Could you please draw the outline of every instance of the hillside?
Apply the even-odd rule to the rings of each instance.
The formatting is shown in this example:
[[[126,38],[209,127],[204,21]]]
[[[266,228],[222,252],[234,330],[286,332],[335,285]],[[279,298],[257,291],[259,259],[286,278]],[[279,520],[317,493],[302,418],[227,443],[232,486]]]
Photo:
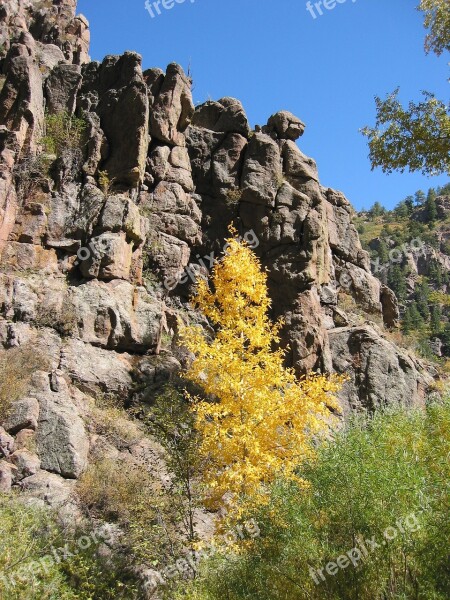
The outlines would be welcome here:
[[[420,190],[399,203],[392,211],[388,211],[379,204],[374,205],[370,211],[359,213],[354,220],[364,248],[370,253],[372,273],[395,292],[400,305],[401,327],[405,337],[403,341],[425,358],[433,360],[443,367],[450,354],[450,304],[449,299],[450,285],[450,184],[439,189],[430,188],[427,194]]]
[[[142,71],[142,57],[131,51],[96,62],[89,59],[89,23],[76,12],[76,0],[10,0],[0,3],[0,367],[0,566],[0,600],[158,598],[152,586],[159,571],[190,550],[211,542],[220,511],[206,508],[197,490],[205,471],[199,461],[198,431],[188,404],[199,391],[184,378],[195,357],[182,342],[183,326],[199,325],[207,341],[217,334],[215,323],[189,301],[198,277],[208,277],[216,260],[221,260],[230,231],[251,250],[267,284],[270,322],[281,321],[271,340],[284,350],[283,378],[258,383],[283,403],[299,379],[307,389],[312,373],[346,379],[338,394],[339,405],[329,400],[321,422],[328,437],[358,415],[385,409],[422,409],[438,397],[445,384],[434,362],[450,356],[449,291],[450,199],[447,188],[427,202],[404,203],[391,213],[356,214],[343,192],[321,186],[317,163],[300,150],[305,123],[284,109],[268,117],[266,125],[251,126],[240,100],[228,97],[193,106],[191,79],[177,63]],[[49,555],[49,546],[73,552],[36,573],[28,568],[21,579],[14,569],[34,556],[33,564]],[[390,251],[421,238],[420,253],[406,253],[401,262],[386,266]],[[197,572],[197,564],[182,569],[181,586]],[[297,414],[283,419],[283,434],[290,435]],[[445,427],[446,412],[439,412],[429,427]],[[315,421],[304,420],[301,435]],[[430,457],[424,449],[421,459],[428,465]],[[419,344],[403,343],[416,335]],[[311,413],[305,392],[305,415]],[[399,318],[405,337],[398,335]],[[421,430],[424,441],[432,434]],[[211,392],[206,401],[218,401]]]

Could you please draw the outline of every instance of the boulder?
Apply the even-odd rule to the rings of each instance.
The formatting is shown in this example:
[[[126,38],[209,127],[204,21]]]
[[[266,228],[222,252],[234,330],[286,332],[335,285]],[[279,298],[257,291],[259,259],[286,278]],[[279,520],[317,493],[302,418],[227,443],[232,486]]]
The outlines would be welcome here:
[[[394,292],[391,289],[384,285],[381,285],[381,300],[383,315],[383,320],[386,327],[390,329],[398,327],[400,318],[400,312],[398,302]]]
[[[77,324],[80,338],[85,342],[105,348],[142,353],[149,351],[155,351],[159,343],[161,327],[162,311],[162,303],[149,295],[143,287],[137,288],[128,282],[117,280],[110,282],[104,282],[93,280],[80,285],[74,289],[71,298],[77,318]]]
[[[279,111],[270,117],[264,131],[270,135],[274,135],[276,138],[290,140],[294,141],[303,135],[306,125],[294,115],[288,111]]]
[[[439,196],[436,200],[436,205],[438,217],[439,219],[444,220],[450,215],[450,194],[445,196]]]
[[[369,272],[351,263],[342,261],[336,257],[334,261],[335,265],[336,279],[340,287],[343,292],[352,295],[365,311],[372,314],[382,316],[381,291],[381,282],[377,279]]]
[[[141,67],[141,56],[133,52],[127,52],[121,56],[107,56],[101,64],[91,63],[82,70],[83,82],[79,93],[78,104],[83,111],[96,113],[100,119],[101,128],[107,141],[107,155],[100,168],[108,173],[109,179],[130,187],[137,187],[143,181],[149,140],[148,130],[149,114],[149,104]],[[100,138],[91,150],[102,156],[100,133]]]
[[[74,493],[74,486],[75,482],[63,478],[55,474],[40,470],[36,474],[22,480],[21,485],[23,491],[35,500],[39,500],[53,508],[58,508],[67,505]],[[71,525],[74,524],[72,519]]]
[[[0,460],[0,493],[6,493],[10,492],[16,477],[17,469],[15,466],[4,460]]]
[[[328,332],[332,356],[333,369],[338,373],[349,375],[349,379],[338,396],[347,415],[353,410],[367,409],[371,411],[388,405],[419,406],[423,405],[432,379],[418,361],[380,335],[373,327],[367,325],[358,327],[342,327]]]
[[[95,347],[77,339],[68,339],[61,350],[61,357],[60,368],[67,373],[77,386],[85,392],[94,396],[100,391],[127,397],[133,382],[131,375],[133,369],[131,356],[126,354]]]
[[[23,32],[19,42],[12,45],[7,58],[7,77],[0,94],[0,124],[17,133],[18,146],[24,153],[36,151],[39,139],[43,132],[44,120],[44,101],[42,75],[38,64],[32,55],[35,50],[35,43],[29,34]]]
[[[185,146],[185,139],[183,133],[191,121],[194,111],[191,92],[191,82],[179,65],[172,63],[168,67],[158,95],[154,101],[150,115],[150,132],[151,136],[162,142],[166,142],[170,145],[179,146]]]
[[[216,132],[233,133],[248,137],[250,133],[250,126],[242,104],[239,100],[227,97],[216,101],[209,101],[197,107],[192,118],[192,124],[195,126],[205,128]]]
[[[13,453],[15,446],[14,438],[6,432],[4,428],[0,426],[0,458],[7,458]]]
[[[327,214],[327,226],[330,246],[332,250],[337,256],[362,268],[367,271],[370,271],[370,267],[369,256],[362,248],[358,233],[352,221],[353,213],[353,209],[348,201],[343,194],[334,190],[328,189],[326,193],[327,202],[325,203]]]
[[[40,412],[36,438],[37,453],[41,461],[42,469],[58,474],[65,478],[73,479],[78,478],[86,467],[89,448],[89,441],[84,425],[77,408],[72,399],[69,387],[60,374],[57,374],[58,391],[53,391],[48,380],[40,379],[40,389],[35,393],[40,405]]]
[[[18,432],[15,438],[15,447],[17,450],[28,449],[35,449],[35,440],[36,432],[31,429],[23,429]]]
[[[49,114],[56,114],[65,112],[71,115],[75,112],[77,95],[82,80],[81,69],[78,65],[66,64],[57,64],[52,70],[45,84],[45,92],[47,103],[46,107]]]
[[[4,424],[4,428],[10,433],[16,435],[21,429],[29,429],[36,430],[39,417],[39,404],[37,398],[24,398],[13,403],[9,411],[8,416]]]
[[[14,242],[9,242],[5,244],[2,255],[2,264],[12,270],[23,271],[33,271],[44,270],[55,273],[58,271],[58,266],[57,255],[54,249],[46,249],[39,245]]]
[[[108,232],[92,238],[90,242],[90,253],[86,260],[82,261],[80,265],[80,270],[84,277],[89,278],[95,278],[105,280],[120,279],[129,280],[133,250],[132,244],[127,241],[125,232],[115,233]]]
[[[259,133],[255,133],[252,137],[249,142],[246,153],[242,177],[242,201],[267,206],[274,206],[277,193],[283,182],[283,177],[280,152],[277,144],[269,136]]]
[[[238,192],[237,200],[240,200],[240,178],[244,160],[248,140],[238,133],[230,133],[217,148],[213,152],[211,168],[212,182],[212,186],[215,194],[230,201],[230,192]]]
[[[311,179],[317,182],[319,181],[317,166],[314,160],[303,154],[295,143],[290,140],[286,140],[281,145],[281,149],[283,161],[283,169],[288,179],[298,180],[302,181]]]
[[[27,477],[34,475],[40,470],[41,462],[39,458],[26,449],[18,449],[10,456],[10,460],[17,469],[15,476],[15,481],[20,481]]]

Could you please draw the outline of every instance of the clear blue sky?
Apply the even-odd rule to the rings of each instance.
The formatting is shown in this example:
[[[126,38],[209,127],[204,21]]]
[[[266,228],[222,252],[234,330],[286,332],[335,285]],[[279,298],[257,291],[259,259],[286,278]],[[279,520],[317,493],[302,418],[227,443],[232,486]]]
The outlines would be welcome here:
[[[196,103],[225,96],[234,96],[242,101],[252,126],[265,123],[270,115],[281,109],[290,110],[307,124],[307,130],[298,143],[302,151],[316,159],[322,184],[342,190],[357,208],[368,207],[378,200],[389,207],[420,188],[426,189],[448,182],[445,176],[430,178],[410,173],[385,175],[379,170],[371,172],[366,141],[358,128],[375,123],[374,94],[383,96],[400,84],[402,100],[419,99],[421,89],[433,91],[442,99],[448,100],[448,57],[425,56],[423,44],[425,34],[421,14],[414,9],[419,0],[348,0],[314,19],[306,10],[306,0],[178,0],[171,10],[164,10],[153,19],[144,7],[144,0],[79,0],[78,9],[91,21],[91,57],[101,61],[106,54],[119,54],[127,50],[134,50],[142,54],[144,68],[156,66],[163,68],[170,62],[178,62],[186,69],[190,64],[194,83],[193,95]]]

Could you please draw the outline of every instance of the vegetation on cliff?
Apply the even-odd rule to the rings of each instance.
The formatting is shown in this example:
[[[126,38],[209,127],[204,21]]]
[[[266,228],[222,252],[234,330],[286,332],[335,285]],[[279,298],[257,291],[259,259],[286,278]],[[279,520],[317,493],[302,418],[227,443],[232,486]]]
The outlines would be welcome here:
[[[307,491],[293,482],[280,480],[273,485],[269,506],[252,513],[261,531],[246,553],[217,553],[204,564],[200,576],[187,592],[184,585],[177,597],[195,600],[249,599],[268,600],[407,600],[445,600],[450,590],[448,563],[448,540],[450,533],[447,506],[450,440],[450,404],[447,400],[444,404],[430,405],[425,414],[420,410],[390,409],[365,418],[357,418],[330,443],[320,447],[317,459],[299,468],[299,474],[312,484]]]
[[[376,203],[370,210],[361,212],[356,216],[355,221],[363,245],[371,254],[372,272],[395,292],[401,308],[401,326],[406,342],[410,339],[411,343],[423,357],[443,362],[450,357],[450,305],[449,301],[450,283],[449,267],[450,263],[450,184],[438,189],[430,188],[426,194],[421,190],[403,200],[391,211],[385,209],[380,203]]]

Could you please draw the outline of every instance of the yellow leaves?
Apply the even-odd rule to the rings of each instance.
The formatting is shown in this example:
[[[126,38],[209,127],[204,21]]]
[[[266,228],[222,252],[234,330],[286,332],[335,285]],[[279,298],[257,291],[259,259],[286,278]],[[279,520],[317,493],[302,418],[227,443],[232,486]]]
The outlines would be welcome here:
[[[284,351],[272,349],[279,341],[278,334],[284,322],[273,323],[267,318],[270,305],[267,288],[267,276],[253,252],[246,245],[230,238],[224,258],[215,265],[212,276],[212,291],[204,280],[199,281],[193,303],[208,317],[216,332],[215,339],[209,339],[199,327],[181,327],[181,336],[184,346],[195,355],[195,359],[185,374],[186,378],[203,389],[204,393],[215,398],[216,402],[206,402],[197,398],[191,398],[196,416],[196,426],[202,437],[200,453],[209,460],[204,475],[208,505],[217,505],[225,495],[231,497],[231,504],[235,516],[247,505],[264,504],[267,500],[266,486],[282,474],[287,478],[305,484],[296,476],[296,469],[301,461],[313,455],[312,439],[328,430],[333,418],[328,407],[339,408],[334,395],[344,380],[336,376],[327,377],[312,374],[298,382],[293,370],[284,368]]]

